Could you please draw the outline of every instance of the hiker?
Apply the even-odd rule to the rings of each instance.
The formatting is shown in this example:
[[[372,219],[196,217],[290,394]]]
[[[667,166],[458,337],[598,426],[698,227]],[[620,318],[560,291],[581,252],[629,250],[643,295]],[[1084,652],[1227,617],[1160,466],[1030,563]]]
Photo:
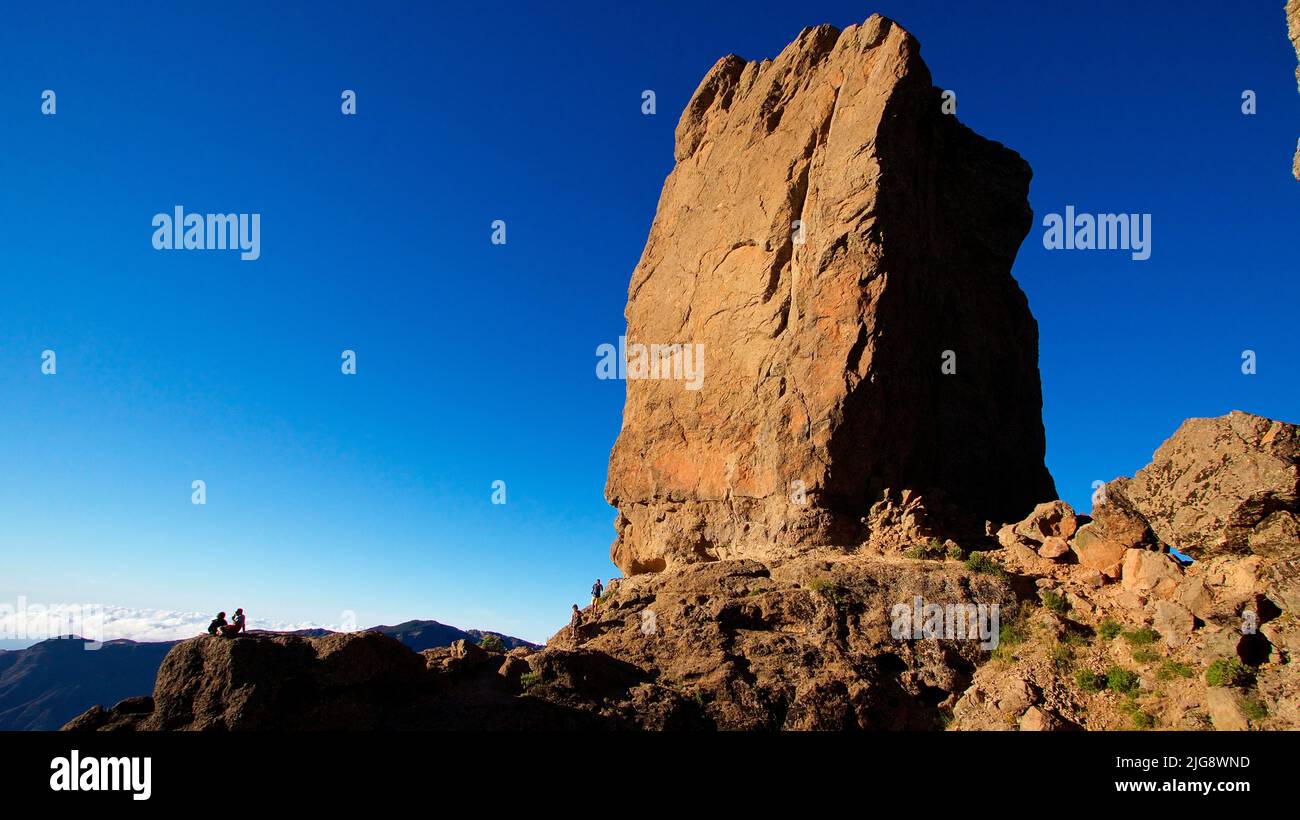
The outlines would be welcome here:
[[[246,631],[246,620],[242,608],[237,608],[233,617],[233,623],[228,626],[221,627],[221,634],[226,637],[234,637]]]
[[[603,587],[600,579],[597,578],[591,590],[592,598],[592,607],[594,612],[597,609],[601,595],[603,594]]]
[[[210,622],[207,630],[207,634],[215,636],[221,630],[227,626],[226,615],[224,611],[218,613],[217,617]]]
[[[572,614],[570,623],[571,637],[576,644],[578,638],[578,630],[582,620],[582,613],[577,604],[572,604]]]

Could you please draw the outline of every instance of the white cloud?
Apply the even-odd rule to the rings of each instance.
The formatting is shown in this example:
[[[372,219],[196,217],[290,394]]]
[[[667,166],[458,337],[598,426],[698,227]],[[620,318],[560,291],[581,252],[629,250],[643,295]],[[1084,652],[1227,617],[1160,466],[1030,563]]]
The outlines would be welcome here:
[[[96,641],[127,639],[138,641],[169,641],[189,638],[204,633],[215,613],[189,612],[95,604],[44,604],[19,597],[16,602],[0,602],[0,640],[37,642],[62,635],[73,634]],[[288,631],[318,628],[340,630],[344,627],[311,622],[289,622],[250,617],[249,629]],[[227,613],[228,621],[234,611]]]

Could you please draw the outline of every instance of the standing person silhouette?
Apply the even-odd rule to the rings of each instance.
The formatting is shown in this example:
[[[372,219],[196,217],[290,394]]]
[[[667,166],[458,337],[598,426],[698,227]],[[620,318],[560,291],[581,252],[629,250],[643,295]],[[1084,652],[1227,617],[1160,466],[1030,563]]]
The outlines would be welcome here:
[[[571,620],[569,626],[571,639],[576,643],[578,639],[579,628],[582,621],[582,614],[577,604],[572,604],[572,611]]]

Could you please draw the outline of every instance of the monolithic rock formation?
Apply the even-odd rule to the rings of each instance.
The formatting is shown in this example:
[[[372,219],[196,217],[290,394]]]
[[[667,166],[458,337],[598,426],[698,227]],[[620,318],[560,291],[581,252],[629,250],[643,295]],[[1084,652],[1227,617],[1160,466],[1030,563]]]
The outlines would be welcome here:
[[[676,128],[676,166],[666,181],[645,249],[631,279],[626,313],[629,345],[703,345],[704,383],[695,391],[678,378],[629,378],[623,424],[612,454],[605,496],[619,510],[612,559],[629,575],[702,560],[775,557],[819,545],[851,546],[867,537],[862,521],[887,490],[913,490],[977,520],[1013,521],[1056,493],[1045,467],[1036,323],[1010,269],[1033,218],[1026,199],[1031,170],[1015,152],[966,130],[945,107],[912,37],[897,24],[875,15],[861,26],[808,28],[775,59],[749,62],[732,55],[719,60],[701,82]]]

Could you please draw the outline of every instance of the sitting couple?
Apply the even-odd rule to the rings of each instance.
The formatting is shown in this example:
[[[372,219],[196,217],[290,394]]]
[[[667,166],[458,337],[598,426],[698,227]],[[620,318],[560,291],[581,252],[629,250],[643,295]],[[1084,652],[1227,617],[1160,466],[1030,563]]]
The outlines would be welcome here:
[[[245,616],[241,607],[234,612],[233,623],[228,624],[226,620],[226,613],[222,612],[210,623],[207,631],[208,635],[219,635],[227,637],[233,637],[246,631],[245,626]]]

